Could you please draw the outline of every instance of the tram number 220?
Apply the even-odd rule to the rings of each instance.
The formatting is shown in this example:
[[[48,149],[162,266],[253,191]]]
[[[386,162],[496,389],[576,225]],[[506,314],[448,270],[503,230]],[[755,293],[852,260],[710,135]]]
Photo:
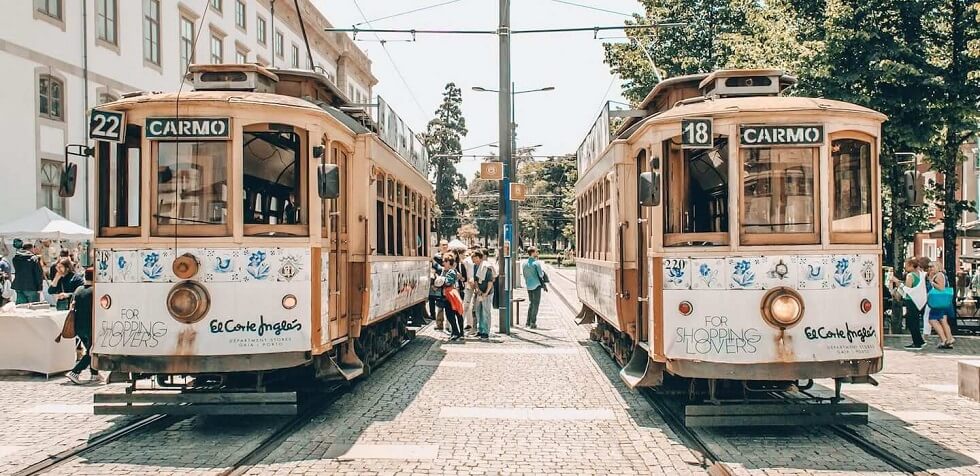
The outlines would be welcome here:
[[[682,146],[685,148],[713,148],[713,127],[711,118],[696,118],[694,119],[684,119],[681,124],[682,130]]]

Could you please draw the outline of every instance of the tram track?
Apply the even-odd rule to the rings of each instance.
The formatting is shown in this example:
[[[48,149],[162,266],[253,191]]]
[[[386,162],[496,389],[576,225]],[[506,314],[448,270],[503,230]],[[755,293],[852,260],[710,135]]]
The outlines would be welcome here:
[[[642,388],[638,391],[670,428],[685,444],[688,448],[696,453],[701,460],[701,465],[711,476],[728,476],[736,474],[710,447],[698,432],[684,423],[683,405],[678,406],[670,401],[668,396],[649,388]],[[861,434],[855,429],[845,425],[831,425],[824,427],[830,432],[878,460],[904,474],[919,476],[931,476],[935,474],[925,468],[904,459]],[[554,286],[555,295],[562,301],[573,315],[579,312],[558,286]],[[552,267],[553,275],[557,275],[574,286],[576,281],[570,278],[559,270]],[[608,354],[608,349],[601,345]]]
[[[332,386],[326,390],[307,394],[307,398],[315,396],[320,398],[303,406],[298,414],[293,416],[264,438],[248,452],[218,474],[222,476],[232,476],[244,474],[259,464],[288,438],[310,422],[314,416],[327,409],[353,389],[358,384],[345,381]],[[142,417],[119,428],[99,435],[81,444],[49,456],[17,471],[11,476],[30,476],[46,473],[65,463],[113,442],[161,428],[166,428],[193,416],[157,414]],[[396,348],[381,357],[375,365],[377,369],[414,340],[408,338]],[[416,330],[416,334],[432,325],[432,321]]]

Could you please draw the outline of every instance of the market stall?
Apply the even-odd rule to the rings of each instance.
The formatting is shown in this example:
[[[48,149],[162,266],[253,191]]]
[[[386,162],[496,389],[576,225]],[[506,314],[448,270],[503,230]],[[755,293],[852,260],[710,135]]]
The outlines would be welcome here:
[[[63,339],[58,344],[54,340],[61,330],[68,311],[58,311],[53,308],[33,310],[8,306],[0,313],[0,371],[28,371],[49,375],[64,372],[72,368],[76,360],[75,339]]]

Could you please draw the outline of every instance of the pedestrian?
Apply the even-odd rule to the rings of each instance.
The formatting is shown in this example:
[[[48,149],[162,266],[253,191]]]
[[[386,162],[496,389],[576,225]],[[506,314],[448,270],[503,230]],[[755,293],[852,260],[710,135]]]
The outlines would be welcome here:
[[[44,272],[42,267],[40,258],[31,250],[35,247],[32,243],[24,242],[19,250],[12,259],[12,263],[14,270],[14,278],[12,286],[16,293],[16,304],[23,304],[41,301],[41,294],[44,278]]]
[[[542,289],[547,290],[543,279],[544,273],[538,260],[538,249],[534,246],[528,247],[528,258],[522,268],[522,274],[523,274],[528,295],[529,304],[526,322],[526,326],[531,329],[537,329],[536,321],[540,302]]]
[[[463,329],[462,314],[463,308],[462,303],[462,299],[459,295],[457,286],[460,276],[456,268],[456,259],[454,253],[447,253],[443,258],[443,266],[444,270],[442,276],[444,278],[443,287],[443,291],[445,298],[445,303],[444,307],[451,329],[450,341],[456,341],[463,336]]]
[[[429,317],[436,320],[436,330],[444,330],[444,299],[443,292],[441,284],[437,284],[437,280],[440,279],[443,272],[442,257],[438,255],[433,258],[430,268],[430,286],[428,298],[428,303]]]
[[[926,305],[927,296],[924,272],[921,271],[919,261],[915,258],[908,258],[903,265],[906,273],[904,282],[899,280],[893,275],[890,280],[893,296],[897,299],[902,298],[905,310],[906,324],[912,338],[912,343],[904,347],[910,350],[920,350],[924,348],[925,344],[922,334],[923,326],[923,312]]]
[[[927,269],[928,280],[927,285],[931,288],[928,293],[929,313],[928,317],[929,323],[940,339],[939,349],[951,349],[954,341],[948,319],[954,312],[952,288],[949,288],[944,272],[939,271],[936,263],[930,262]]]
[[[75,272],[74,265],[69,257],[62,257],[55,263],[53,275],[48,291],[56,301],[56,306],[57,310],[68,310],[71,298],[75,290],[82,286],[84,282],[83,276]]]
[[[13,295],[13,291],[11,286],[12,272],[12,267],[10,263],[4,255],[0,255],[0,308],[7,303]]]
[[[59,253],[59,257],[55,261],[48,270],[47,277],[49,280],[53,280],[57,272],[57,267],[60,261],[64,258],[70,258],[70,253],[68,249],[62,249]],[[73,270],[74,272],[74,260],[70,260],[72,261]]]
[[[76,384],[83,384],[79,373],[88,368],[91,376],[89,382],[101,382],[98,371],[91,368],[92,333],[93,291],[94,269],[90,267],[84,270],[84,285],[74,291],[71,300],[71,307],[74,311],[74,327],[76,335],[85,349],[85,354],[76,364],[73,369],[66,374],[67,379]]]
[[[472,255],[472,259],[474,266],[473,274],[474,290],[475,297],[474,302],[474,312],[476,316],[477,335],[484,340],[489,339],[490,333],[490,328],[491,310],[493,306],[493,299],[495,272],[490,263],[484,261],[485,255],[481,250],[475,250]]]
[[[464,308],[463,315],[465,326],[464,330],[476,334],[476,327],[474,317],[474,302],[476,294],[473,276],[475,262],[472,255],[476,250],[471,250],[462,261],[461,270],[461,276],[463,283],[462,291]]]

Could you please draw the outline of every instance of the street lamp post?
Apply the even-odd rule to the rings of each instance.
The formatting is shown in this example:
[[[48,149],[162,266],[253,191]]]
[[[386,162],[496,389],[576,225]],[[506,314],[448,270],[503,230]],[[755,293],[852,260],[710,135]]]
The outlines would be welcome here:
[[[510,44],[508,35],[501,34],[500,53],[501,58],[500,83],[503,87],[499,91],[481,87],[472,87],[473,91],[498,93],[500,98],[500,137],[498,142],[500,149],[500,159],[504,167],[504,175],[501,185],[499,208],[498,255],[501,260],[499,267],[501,274],[504,278],[504,288],[502,296],[503,307],[501,308],[499,328],[501,333],[509,334],[513,311],[513,290],[518,279],[516,264],[518,260],[517,249],[518,240],[516,204],[510,199],[510,184],[516,180],[517,165],[514,154],[516,146],[516,137],[514,131],[514,103],[516,94],[555,90],[554,86],[516,92],[511,81],[509,68]],[[500,30],[509,32],[509,0],[500,0]],[[510,247],[505,257],[504,243],[510,240]]]

